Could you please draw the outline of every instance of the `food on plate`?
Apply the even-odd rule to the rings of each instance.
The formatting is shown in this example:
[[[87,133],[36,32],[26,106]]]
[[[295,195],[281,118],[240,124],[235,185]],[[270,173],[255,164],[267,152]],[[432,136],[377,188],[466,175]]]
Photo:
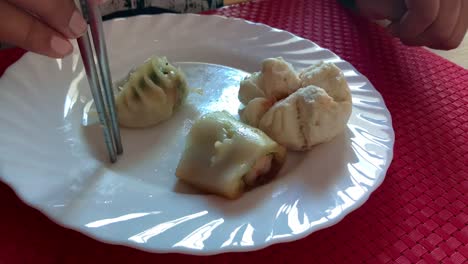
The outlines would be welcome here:
[[[296,90],[300,87],[301,81],[292,66],[282,58],[278,57],[279,58],[271,58],[265,59],[262,63],[262,67],[260,72],[253,73],[253,74],[241,81],[240,86],[239,94],[238,96],[240,101],[245,104],[254,99],[260,97],[277,100],[285,97]]]
[[[290,150],[299,151],[308,150],[318,144],[328,142],[344,131],[352,111],[352,98],[350,89],[342,72],[337,66],[332,63],[318,62],[296,74],[300,82],[299,88],[289,93],[278,101],[274,98],[263,96],[259,96],[243,101],[244,107],[238,110],[242,122],[260,129],[277,142]],[[265,89],[264,94],[268,93],[269,85]],[[239,98],[241,93],[241,89],[239,89]]]
[[[351,111],[351,102],[336,102],[324,89],[311,85],[296,91],[285,99],[280,101],[275,104],[264,114],[259,123],[258,127],[276,141],[291,150],[300,151],[307,150],[318,144],[330,141],[343,131],[349,118]]]
[[[221,196],[230,199],[236,199],[249,190],[269,182],[275,177],[285,162],[286,154],[286,149],[274,141],[259,129],[247,125],[236,119],[226,111],[216,111],[204,115],[195,121],[188,135],[185,148],[176,170],[176,176],[183,181],[205,192]]]
[[[351,102],[351,92],[349,88],[348,84],[341,70],[333,63],[320,62],[310,66],[299,73],[299,77],[301,81],[301,87],[305,87],[311,85],[320,87],[326,91],[335,101],[340,102]]]
[[[132,128],[142,128],[156,125],[170,118],[186,100],[189,90],[185,75],[182,71],[169,63],[166,57],[158,57],[154,56],[149,59],[142,65],[137,68],[130,75],[128,79],[123,85],[122,90],[116,95],[116,106],[119,122],[122,126]]]
[[[252,99],[247,105],[246,107],[239,109],[239,114],[242,118],[241,120],[245,123],[250,125],[254,127],[258,127],[260,121],[266,112],[274,105],[275,101],[275,100],[260,97],[258,98]]]

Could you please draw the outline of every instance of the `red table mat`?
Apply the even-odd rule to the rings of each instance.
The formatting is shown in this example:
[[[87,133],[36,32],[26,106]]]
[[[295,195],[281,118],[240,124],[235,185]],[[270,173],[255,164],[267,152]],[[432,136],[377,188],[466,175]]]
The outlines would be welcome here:
[[[199,257],[176,254],[152,254],[121,246],[110,245],[98,242],[72,230],[65,229],[53,223],[40,213],[22,203],[6,185],[0,184],[0,198],[2,202],[0,222],[0,263],[164,263],[179,260],[191,262],[232,263],[264,261],[281,263],[467,263],[468,256],[468,71],[421,48],[408,48],[390,37],[379,27],[352,15],[334,1],[310,0],[264,0],[221,9],[210,13],[242,18],[287,30],[330,49],[352,64],[371,81],[382,94],[392,115],[396,137],[394,159],[384,182],[363,206],[352,213],[335,226],[319,231],[299,241],[274,245],[259,251],[238,254],[230,253],[207,257]],[[0,51],[0,74],[23,53],[18,50]]]

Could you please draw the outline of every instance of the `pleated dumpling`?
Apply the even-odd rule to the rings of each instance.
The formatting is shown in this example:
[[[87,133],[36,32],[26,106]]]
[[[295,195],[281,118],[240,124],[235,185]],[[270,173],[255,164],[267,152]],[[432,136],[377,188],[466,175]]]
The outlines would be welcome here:
[[[318,144],[328,142],[344,131],[346,125],[351,113],[352,106],[350,101],[336,102],[324,89],[311,85],[298,90],[285,99],[274,104],[262,117],[259,123],[258,127],[276,141],[291,150],[300,151],[308,150]]]
[[[240,86],[239,95],[238,95],[240,102],[246,105],[252,100],[260,97],[278,100],[286,97],[299,88],[301,82],[297,74],[291,64],[287,62],[279,56],[278,58],[271,58],[265,59],[262,63],[262,67],[260,72],[255,72],[248,77],[241,81]]]
[[[239,121],[226,111],[218,111],[206,114],[195,121],[188,135],[185,148],[176,170],[176,176],[183,181],[207,193],[221,196],[230,199],[235,199],[241,196],[244,192],[271,181],[277,174],[284,164],[286,156],[286,149],[274,141],[259,129],[247,125]]]
[[[169,63],[166,57],[152,57],[134,71],[129,77],[116,97],[116,107],[120,125],[131,128],[142,128],[156,125],[170,118],[173,114],[187,98],[188,92],[188,86],[184,73]]]

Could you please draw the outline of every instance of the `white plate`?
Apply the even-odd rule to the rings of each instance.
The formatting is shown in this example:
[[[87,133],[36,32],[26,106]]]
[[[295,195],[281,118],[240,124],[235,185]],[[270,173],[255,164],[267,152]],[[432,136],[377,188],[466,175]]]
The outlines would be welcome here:
[[[153,129],[141,130],[122,130],[125,153],[115,165],[108,164],[100,130],[95,127],[82,127],[82,119],[91,97],[78,51],[64,60],[54,60],[29,53],[7,70],[0,82],[0,175],[3,181],[12,186],[25,202],[41,211],[59,224],[79,231],[101,241],[129,246],[152,252],[179,252],[193,254],[214,254],[224,252],[257,250],[272,244],[299,239],[315,231],[335,224],[366,201],[371,193],[382,183],[393,154],[394,134],[389,113],[381,96],[367,79],[352,66],[329,51],[289,33],[260,24],[216,16],[182,15],[166,14],[155,16],[142,16],[105,22],[105,28],[113,79],[123,78],[130,68],[141,63],[152,54],[167,56],[169,60],[181,66],[188,76],[190,85],[204,88],[205,95],[191,94],[187,105],[169,121]],[[263,58],[281,56],[299,69],[319,60],[334,61],[344,72],[352,90],[354,107],[347,131],[329,143],[321,145],[304,154],[291,154],[282,172],[276,180],[252,191],[235,201],[228,201],[215,196],[199,194],[177,182],[174,172],[184,146],[186,134],[195,118],[209,111],[225,109],[237,115],[237,91],[240,79],[249,72],[258,71]]]

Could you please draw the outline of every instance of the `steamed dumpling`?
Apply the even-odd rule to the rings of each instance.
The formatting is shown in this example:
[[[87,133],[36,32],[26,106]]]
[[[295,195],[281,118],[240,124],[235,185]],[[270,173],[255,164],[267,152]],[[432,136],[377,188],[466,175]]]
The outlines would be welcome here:
[[[184,73],[180,70],[171,65],[165,57],[152,57],[134,71],[130,76],[123,86],[121,91],[116,97],[116,106],[119,122],[123,127],[140,128],[153,126],[170,118],[173,114],[186,99],[188,94],[188,85]]]
[[[278,57],[279,58],[268,58],[262,62],[262,68],[260,72],[257,72],[242,80],[240,84],[239,97],[240,102],[246,105],[252,100],[259,97],[278,100],[285,98],[291,93],[295,91],[300,87],[301,81],[292,66],[282,58]]]
[[[352,106],[350,101],[336,102],[324,89],[311,85],[298,90],[285,99],[275,104],[264,114],[259,123],[258,127],[276,141],[291,150],[300,151],[307,150],[318,144],[327,142],[331,140],[339,134],[343,132],[351,113]]]
[[[230,199],[236,199],[248,190],[269,182],[274,178],[284,164],[286,156],[286,149],[274,141],[260,130],[247,125],[239,121],[226,111],[218,111],[206,114],[195,121],[187,137],[187,142],[183,153],[176,170],[176,176],[183,181],[207,193],[218,195]]]

